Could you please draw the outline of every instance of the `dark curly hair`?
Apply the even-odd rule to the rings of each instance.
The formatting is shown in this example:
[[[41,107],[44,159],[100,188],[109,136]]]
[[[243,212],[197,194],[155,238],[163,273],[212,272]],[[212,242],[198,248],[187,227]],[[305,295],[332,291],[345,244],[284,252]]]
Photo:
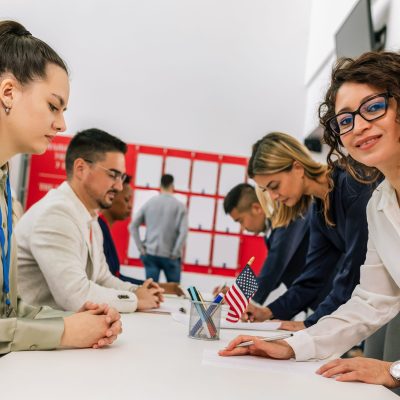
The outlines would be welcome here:
[[[330,149],[327,158],[327,162],[330,169],[332,169],[335,163],[342,165],[354,178],[363,183],[371,183],[375,182],[382,177],[381,172],[373,167],[369,167],[357,162],[349,155],[343,153],[343,145],[339,136],[333,134],[328,124],[329,119],[335,115],[335,104],[338,91],[343,84],[349,82],[371,85],[382,91],[387,91],[397,101],[397,121],[400,122],[400,54],[393,52],[368,52],[355,59],[346,58],[339,59],[332,71],[331,82],[323,103],[319,106],[319,116],[321,125],[324,127],[324,141],[329,145]]]

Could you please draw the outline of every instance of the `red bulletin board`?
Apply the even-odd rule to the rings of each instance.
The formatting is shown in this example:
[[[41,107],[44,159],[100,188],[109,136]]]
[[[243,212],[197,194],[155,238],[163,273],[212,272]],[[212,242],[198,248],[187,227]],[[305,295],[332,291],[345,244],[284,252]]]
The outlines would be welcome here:
[[[236,276],[252,255],[256,257],[253,267],[257,275],[260,270],[266,255],[266,249],[263,237],[246,234],[238,230],[237,225],[233,224],[234,229],[222,228],[216,218],[221,218],[221,204],[230,181],[222,188],[222,181],[226,176],[225,172],[230,168],[243,170],[243,176],[238,176],[232,186],[246,179],[245,173],[247,158],[207,153],[130,144],[126,157],[126,163],[127,173],[132,176],[133,198],[133,210],[139,206],[139,195],[156,194],[159,190],[159,178],[164,173],[169,173],[168,164],[171,160],[177,162],[184,162],[188,169],[187,174],[188,183],[184,189],[177,188],[176,195],[181,197],[186,204],[191,222],[188,241],[183,256],[183,271],[230,276]],[[26,209],[45,195],[47,191],[57,186],[65,180],[65,152],[71,137],[57,137],[49,147],[46,153],[40,156],[35,155],[31,156],[29,167],[26,201]],[[139,266],[141,262],[137,256],[132,254],[133,242],[128,233],[130,219],[114,224],[112,232],[119,256],[121,264]],[[204,212],[201,208],[202,201],[213,206],[208,208],[209,226],[193,226],[196,216],[191,217],[198,201],[200,212]],[[204,253],[199,255],[199,260],[190,256],[192,238],[207,237],[207,248]],[[199,189],[202,185],[193,181],[200,175],[196,171],[200,167],[212,168],[213,173],[202,180],[208,189]],[[221,247],[230,241],[238,243],[238,248],[234,249],[228,244],[227,248]],[[227,266],[221,261],[225,254],[230,255],[230,261]],[[147,176],[151,176],[150,183],[143,183]]]

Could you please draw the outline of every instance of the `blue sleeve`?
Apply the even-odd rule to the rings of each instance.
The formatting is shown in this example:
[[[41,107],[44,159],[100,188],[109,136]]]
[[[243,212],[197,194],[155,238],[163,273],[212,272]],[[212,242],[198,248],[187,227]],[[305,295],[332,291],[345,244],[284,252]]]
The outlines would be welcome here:
[[[269,248],[267,257],[262,269],[258,277],[259,284],[259,288],[253,298],[257,303],[262,304],[271,292],[275,289],[283,282],[283,278],[288,267],[289,263],[293,263],[294,268],[289,273],[297,275],[304,269],[305,263],[305,258],[303,255],[307,250],[299,252],[299,247],[304,247],[308,245],[309,219],[307,215],[305,218],[300,218],[290,223],[287,227],[277,228],[272,231],[268,243]],[[297,254],[295,260],[292,258]]]
[[[107,264],[109,267],[111,273],[115,276],[119,273],[120,266],[118,257],[112,237],[109,229],[107,224],[100,218],[98,218],[98,222],[102,231],[103,237],[103,250],[106,260]]]
[[[120,265],[117,252],[112,238],[111,233],[106,223],[100,218],[97,218],[103,234],[103,249],[107,264],[108,264],[110,272],[115,276],[122,280],[122,281],[129,282],[136,285],[142,285],[144,281],[137,279],[128,277],[120,274]]]
[[[310,225],[310,240],[305,269],[301,275],[285,293],[272,303],[268,305],[273,314],[274,318],[285,320],[289,320],[302,311],[306,309],[318,296],[335,267],[342,253],[333,246],[330,240],[328,240],[321,230],[322,224],[325,224],[324,217],[318,210],[316,204],[313,204]]]
[[[141,285],[145,282],[144,281],[139,279],[133,278],[123,275],[119,275],[118,278],[123,281],[126,282],[128,282],[137,285]]]
[[[321,318],[332,313],[341,305],[348,301],[355,287],[359,283],[360,277],[360,266],[364,263],[367,249],[368,229],[366,214],[366,207],[371,195],[370,190],[363,190],[359,197],[353,201],[347,212],[345,230],[345,253],[338,271],[334,279],[332,289],[325,299],[319,305],[313,314],[305,320],[305,326],[308,327],[314,324]]]

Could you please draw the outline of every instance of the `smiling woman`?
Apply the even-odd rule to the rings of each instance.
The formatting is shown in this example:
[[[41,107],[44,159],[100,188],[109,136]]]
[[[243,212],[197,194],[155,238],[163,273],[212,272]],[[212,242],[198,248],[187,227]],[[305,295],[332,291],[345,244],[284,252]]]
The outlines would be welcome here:
[[[400,310],[400,275],[398,266],[400,242],[400,118],[400,55],[396,53],[380,53],[370,52],[355,60],[349,59],[341,60],[333,70],[331,84],[320,110],[320,120],[325,128],[324,139],[331,146],[327,164],[334,168],[337,155],[341,156],[341,162],[350,174],[363,181],[374,181],[382,172],[386,179],[379,185],[368,204],[368,249],[364,264],[361,268],[361,278],[349,301],[332,314],[327,316],[312,327],[297,333],[290,339],[274,343],[256,341],[254,346],[246,349],[236,349],[236,345],[250,337],[235,339],[222,354],[229,355],[252,354],[283,359],[295,356],[296,360],[323,359],[344,352],[370,335],[397,315]],[[400,361],[392,362],[357,358],[332,361],[319,369],[318,373],[328,377],[338,375],[337,380],[346,381],[359,381],[385,385],[389,387],[400,387]],[[347,226],[356,225],[358,230],[360,221],[355,220]],[[397,333],[394,337],[395,347],[399,350]],[[343,113],[347,114],[346,119],[342,119]],[[355,247],[355,256],[360,250]]]

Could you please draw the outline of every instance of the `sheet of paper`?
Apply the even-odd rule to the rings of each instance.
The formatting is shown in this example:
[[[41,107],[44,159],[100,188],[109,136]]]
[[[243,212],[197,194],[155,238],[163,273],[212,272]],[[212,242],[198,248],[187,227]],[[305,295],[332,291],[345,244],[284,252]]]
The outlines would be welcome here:
[[[233,323],[228,322],[224,319],[221,319],[221,329],[249,330],[254,331],[275,331],[279,329],[281,323],[273,321],[268,321],[261,323],[241,323],[243,322]],[[189,323],[189,316],[188,314],[173,312],[171,315],[173,319],[180,323],[188,325]]]
[[[165,299],[163,303],[162,302],[159,308],[143,311],[147,313],[170,314],[175,314],[179,315],[180,314],[184,315],[180,309],[181,309],[185,310],[185,314],[190,312],[189,302],[183,299],[182,300],[178,300],[176,296],[175,298],[169,297],[165,297]]]
[[[280,328],[281,322],[279,321],[267,321],[259,323],[255,323],[241,322],[233,323],[229,322],[224,319],[222,320],[221,321],[221,328],[226,329],[250,330],[265,331],[272,331],[276,330]]]
[[[215,366],[232,368],[247,369],[276,372],[280,373],[311,374],[315,374],[315,372],[319,367],[328,361],[319,361],[297,362],[294,360],[276,360],[252,356],[228,357],[220,357],[215,349],[207,349],[203,351],[202,364]],[[221,342],[221,348],[225,347],[226,343]]]

